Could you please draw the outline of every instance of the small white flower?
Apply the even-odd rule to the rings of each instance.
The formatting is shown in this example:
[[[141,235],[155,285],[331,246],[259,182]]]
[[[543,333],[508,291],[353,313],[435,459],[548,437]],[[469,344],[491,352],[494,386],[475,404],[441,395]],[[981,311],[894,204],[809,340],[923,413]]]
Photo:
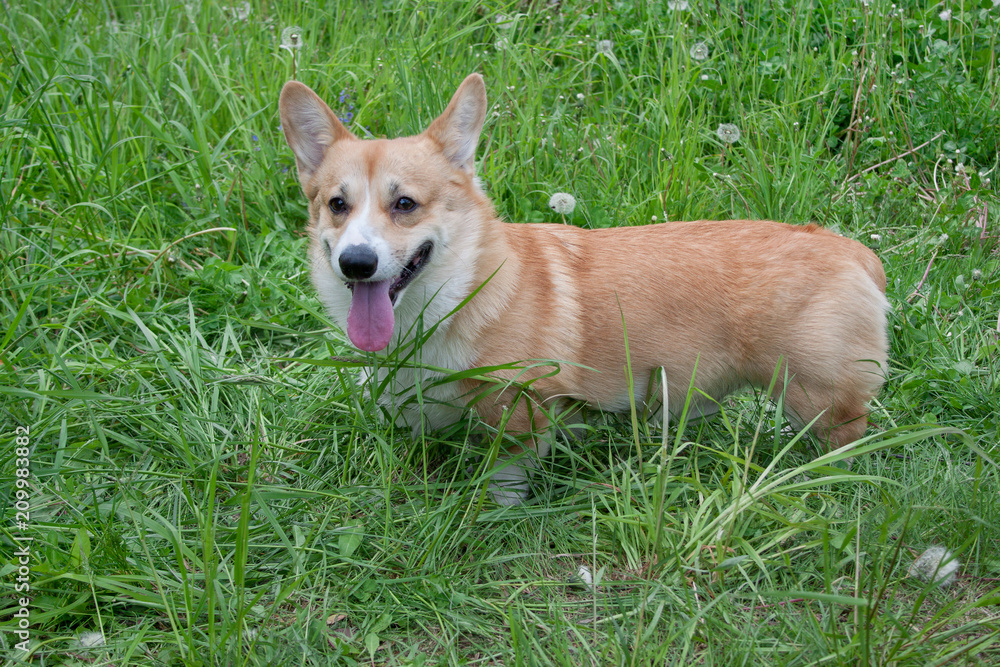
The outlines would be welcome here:
[[[982,277],[982,271],[979,269],[975,269],[972,271],[971,278],[973,281],[977,281],[981,279]]]
[[[881,240],[881,235],[876,233],[874,233],[870,235],[871,240],[876,243],[880,242]]]
[[[946,22],[951,20],[952,16],[952,12],[949,8],[939,13],[939,17],[941,20]]]
[[[613,44],[612,40],[599,40],[596,44],[596,49],[598,53],[604,55],[608,57],[613,57]]]
[[[302,28],[298,26],[288,26],[282,30],[280,42],[280,48],[292,51],[302,48],[304,42],[302,38]]]
[[[577,100],[582,101],[585,99],[585,95],[582,93],[577,93],[576,96]]]
[[[741,136],[740,130],[735,124],[724,123],[719,125],[716,131],[716,134],[721,141],[727,144],[732,144],[738,142]]]
[[[551,196],[548,204],[551,209],[557,213],[563,215],[572,213],[576,205],[576,201],[574,197],[567,193],[557,192]]]
[[[950,551],[941,546],[934,546],[929,548],[914,561],[908,569],[908,576],[914,577],[925,582],[932,582],[944,588],[950,586],[955,580],[956,573],[961,566],[960,561],[954,557]]]
[[[709,48],[707,44],[703,42],[698,42],[691,47],[689,53],[691,58],[697,61],[702,61],[708,58],[709,54]]]
[[[668,8],[672,11],[685,11],[689,9],[689,2],[686,0],[670,0],[667,4]]]

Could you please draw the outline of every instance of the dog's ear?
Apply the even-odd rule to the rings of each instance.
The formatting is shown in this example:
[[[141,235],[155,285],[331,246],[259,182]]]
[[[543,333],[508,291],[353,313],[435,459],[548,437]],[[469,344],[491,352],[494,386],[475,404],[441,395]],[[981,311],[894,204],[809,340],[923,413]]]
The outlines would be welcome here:
[[[425,134],[439,144],[445,156],[456,166],[472,174],[474,173],[474,157],[480,134],[486,117],[487,101],[485,87],[482,76],[474,73],[469,75],[459,87],[445,110],[426,130]]]
[[[321,164],[329,147],[340,140],[355,140],[355,136],[347,130],[327,104],[320,99],[310,88],[297,81],[288,81],[280,93],[279,110],[282,128],[287,142],[295,154],[300,181],[304,187]]]

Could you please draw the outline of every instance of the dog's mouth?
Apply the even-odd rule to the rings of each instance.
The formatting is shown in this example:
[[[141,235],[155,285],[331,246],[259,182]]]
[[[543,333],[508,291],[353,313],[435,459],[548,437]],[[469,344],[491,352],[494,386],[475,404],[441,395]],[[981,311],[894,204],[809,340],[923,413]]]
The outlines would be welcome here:
[[[403,269],[398,277],[391,285],[389,291],[390,299],[394,305],[398,294],[406,287],[407,287],[426,265],[433,249],[433,243],[430,241],[425,241],[417,250]]]
[[[360,349],[368,351],[377,351],[389,346],[394,328],[394,318],[393,309],[399,294],[403,290],[415,279],[427,264],[433,249],[433,242],[427,241],[421,244],[396,278],[379,281],[357,281],[345,283],[352,293],[352,299],[347,322],[347,333],[353,344]]]

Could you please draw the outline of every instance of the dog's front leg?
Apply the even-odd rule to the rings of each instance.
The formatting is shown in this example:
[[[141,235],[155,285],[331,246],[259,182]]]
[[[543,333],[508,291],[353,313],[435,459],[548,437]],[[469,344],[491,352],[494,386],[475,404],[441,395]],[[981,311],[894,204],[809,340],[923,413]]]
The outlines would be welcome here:
[[[472,391],[479,394],[474,403],[474,409],[481,420],[495,430],[500,444],[500,450],[493,464],[489,490],[496,503],[507,506],[521,503],[528,498],[531,477],[541,458],[547,455],[551,447],[550,438],[554,432],[537,396],[534,392],[517,385],[509,385],[501,389],[480,384]],[[518,442],[509,444],[512,438]]]

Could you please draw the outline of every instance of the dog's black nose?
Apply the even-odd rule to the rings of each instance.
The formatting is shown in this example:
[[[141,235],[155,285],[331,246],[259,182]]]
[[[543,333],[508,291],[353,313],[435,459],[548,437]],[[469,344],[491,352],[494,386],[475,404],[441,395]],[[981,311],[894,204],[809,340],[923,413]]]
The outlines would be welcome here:
[[[349,280],[366,280],[375,274],[378,266],[378,256],[371,247],[366,245],[353,245],[344,249],[339,258],[339,265],[344,276]]]

